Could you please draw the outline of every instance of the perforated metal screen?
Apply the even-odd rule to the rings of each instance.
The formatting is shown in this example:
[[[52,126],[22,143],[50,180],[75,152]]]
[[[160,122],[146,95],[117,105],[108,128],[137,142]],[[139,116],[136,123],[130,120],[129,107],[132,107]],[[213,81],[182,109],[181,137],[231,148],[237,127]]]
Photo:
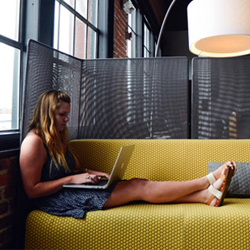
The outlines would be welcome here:
[[[28,125],[32,117],[32,113],[39,95],[49,89],[63,90],[69,94],[72,100],[69,127],[70,139],[83,138],[123,138],[127,139],[136,138],[188,138],[188,59],[183,57],[121,59],[107,59],[81,60],[50,48],[35,41],[31,40],[29,44],[25,87],[23,104],[22,137],[27,133]]]
[[[205,139],[241,139],[250,138],[250,58],[225,58],[221,59],[209,58],[195,58],[193,61],[193,67],[192,98],[192,138]]]

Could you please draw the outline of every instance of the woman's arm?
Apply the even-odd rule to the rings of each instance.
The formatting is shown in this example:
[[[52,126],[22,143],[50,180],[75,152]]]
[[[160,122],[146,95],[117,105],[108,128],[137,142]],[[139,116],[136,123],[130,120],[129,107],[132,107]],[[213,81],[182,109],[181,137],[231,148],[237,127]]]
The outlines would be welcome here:
[[[47,156],[47,153],[44,147],[42,139],[34,133],[30,133],[25,139],[22,144],[21,148],[20,159],[20,165],[22,177],[24,188],[26,193],[29,198],[35,198],[49,195],[54,193],[58,191],[62,188],[64,184],[70,184],[93,183],[97,183],[102,176],[106,176],[106,173],[94,172],[89,172],[73,175],[72,175],[55,180],[52,181],[40,182],[42,169]],[[91,176],[91,178],[88,177]]]

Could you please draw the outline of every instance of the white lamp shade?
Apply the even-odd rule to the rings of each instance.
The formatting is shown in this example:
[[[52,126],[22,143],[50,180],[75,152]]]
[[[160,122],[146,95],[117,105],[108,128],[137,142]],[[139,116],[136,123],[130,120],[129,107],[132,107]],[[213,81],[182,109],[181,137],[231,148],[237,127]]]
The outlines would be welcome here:
[[[193,0],[188,6],[187,13],[188,11],[188,25],[189,47],[191,52],[200,56],[213,57],[231,57],[245,55],[250,53],[250,0]]]

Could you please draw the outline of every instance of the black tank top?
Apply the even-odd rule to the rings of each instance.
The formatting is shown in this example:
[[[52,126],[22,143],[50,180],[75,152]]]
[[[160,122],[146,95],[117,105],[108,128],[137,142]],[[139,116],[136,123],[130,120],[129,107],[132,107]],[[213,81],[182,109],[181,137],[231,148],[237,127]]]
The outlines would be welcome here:
[[[73,156],[71,155],[67,152],[65,154],[65,158],[67,163],[70,170],[68,173],[63,166],[58,163],[56,167],[56,165],[53,161],[48,149],[47,145],[44,143],[45,148],[47,152],[47,158],[43,166],[43,167],[41,175],[41,182],[46,181],[58,179],[72,174],[75,166],[75,162]]]

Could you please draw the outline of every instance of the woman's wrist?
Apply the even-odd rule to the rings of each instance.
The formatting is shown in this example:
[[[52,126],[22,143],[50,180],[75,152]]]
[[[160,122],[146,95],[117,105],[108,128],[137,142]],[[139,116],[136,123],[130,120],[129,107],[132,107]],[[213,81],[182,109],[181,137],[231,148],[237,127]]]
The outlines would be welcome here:
[[[61,186],[69,184],[73,184],[74,181],[73,180],[74,175],[70,175],[66,177],[65,178],[63,182],[63,185]]]

